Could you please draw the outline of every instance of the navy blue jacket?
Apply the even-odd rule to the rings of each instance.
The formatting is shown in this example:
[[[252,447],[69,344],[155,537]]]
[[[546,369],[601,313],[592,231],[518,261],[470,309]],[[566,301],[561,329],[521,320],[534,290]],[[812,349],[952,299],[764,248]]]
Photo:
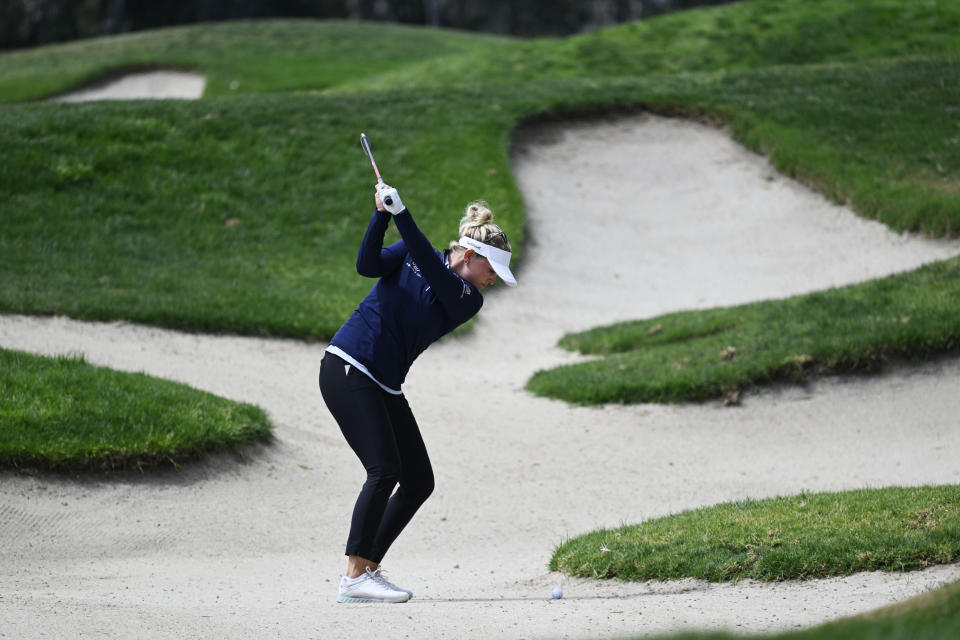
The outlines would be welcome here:
[[[357,260],[357,272],[363,276],[379,279],[351,316],[335,335],[329,344],[338,348],[364,366],[380,385],[399,391],[413,361],[432,343],[472,317],[481,309],[483,299],[477,288],[457,275],[446,266],[444,254],[433,248],[416,225],[410,212],[406,210],[394,216],[381,210],[374,212],[360,248]],[[384,234],[392,216],[403,240],[383,248]]]

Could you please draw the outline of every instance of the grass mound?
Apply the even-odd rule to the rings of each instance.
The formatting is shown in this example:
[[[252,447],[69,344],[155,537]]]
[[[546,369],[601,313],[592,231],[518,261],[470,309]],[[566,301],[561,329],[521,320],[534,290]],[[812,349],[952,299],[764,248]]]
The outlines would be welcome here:
[[[536,372],[527,385],[535,393],[582,404],[703,401],[771,382],[793,382],[826,373],[878,371],[889,359],[917,358],[960,350],[960,311],[954,301],[960,298],[960,258],[954,258],[910,272],[860,284],[789,298],[697,312],[681,312],[633,322],[620,323],[565,336],[560,346],[586,354],[603,355],[602,359]]]
[[[70,471],[139,468],[161,464],[176,464],[214,449],[231,450],[255,441],[269,441],[272,430],[265,413],[252,405],[237,403],[169,381],[92,366],[79,357],[46,358],[0,348],[0,465]]]
[[[861,571],[907,571],[960,560],[960,486],[891,488],[833,493],[819,493],[725,504],[690,511],[616,529],[595,531],[565,542],[555,550],[549,568],[579,577],[610,578],[638,581],[695,578],[718,582],[750,578],[764,581],[842,576]]]
[[[952,3],[914,3],[907,7],[897,0],[871,0],[864,2],[755,0],[678,12],[565,38],[516,39],[443,58],[427,58],[388,72],[392,81],[419,86],[465,86],[500,83],[519,85],[547,78],[586,78],[644,76],[753,69],[782,66],[861,61],[871,59],[951,53],[960,49],[960,6]],[[365,78],[345,85],[356,89]]]
[[[465,123],[459,117],[481,98],[467,93],[450,100],[443,93],[410,91],[388,95],[340,97],[280,94],[202,100],[18,106],[0,109],[0,142],[11,160],[0,168],[0,190],[6,191],[0,230],[0,310],[19,313],[57,313],[93,320],[120,318],[149,324],[201,331],[330,338],[371,284],[355,272],[356,249],[373,209],[373,174],[359,144],[359,131],[366,131],[375,145],[377,161],[388,180],[398,185],[424,231],[438,247],[454,239],[465,203],[486,198],[516,245],[522,245],[522,205],[511,179],[504,146],[504,114],[488,107]],[[448,133],[440,139],[418,125],[425,117]],[[391,226],[388,242],[397,238]]]
[[[960,582],[954,582],[928,593],[917,596],[907,601],[858,616],[835,621],[809,629],[782,633],[749,635],[758,640],[950,640],[960,636]],[[745,636],[722,632],[705,633],[701,632],[654,636],[662,640],[734,640]]]
[[[506,39],[495,36],[418,28],[400,25],[297,19],[274,19],[195,24],[77,41],[0,54],[0,103],[43,99],[105,77],[133,70],[163,67],[196,70],[206,75],[205,97],[300,90],[322,90],[402,68],[429,59],[440,59],[501,45]]]

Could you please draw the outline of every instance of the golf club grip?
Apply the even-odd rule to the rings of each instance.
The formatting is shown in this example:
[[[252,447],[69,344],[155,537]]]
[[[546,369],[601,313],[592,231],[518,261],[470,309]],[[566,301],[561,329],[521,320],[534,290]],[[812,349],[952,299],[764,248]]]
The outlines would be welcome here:
[[[391,197],[389,196],[387,196],[387,197],[383,199],[383,201],[385,204],[389,206],[393,204],[393,201]]]

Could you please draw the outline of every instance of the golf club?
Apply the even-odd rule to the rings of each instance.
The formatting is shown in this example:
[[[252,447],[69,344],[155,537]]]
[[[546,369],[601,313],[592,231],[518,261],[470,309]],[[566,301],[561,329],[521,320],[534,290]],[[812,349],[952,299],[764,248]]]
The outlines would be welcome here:
[[[361,135],[361,145],[364,151],[370,159],[373,168],[379,185],[385,184],[381,177],[372,153],[372,149],[369,141],[363,132]],[[384,200],[384,204],[388,205],[392,205],[392,199],[388,195]]]

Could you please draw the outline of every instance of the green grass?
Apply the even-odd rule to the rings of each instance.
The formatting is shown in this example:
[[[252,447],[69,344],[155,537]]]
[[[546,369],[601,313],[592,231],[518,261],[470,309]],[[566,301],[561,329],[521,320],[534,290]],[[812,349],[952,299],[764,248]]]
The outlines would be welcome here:
[[[933,487],[872,489],[837,493],[807,493],[797,496],[721,504],[614,529],[591,532],[562,543],[554,552],[549,568],[578,577],[611,578],[634,581],[694,578],[717,582],[750,579],[769,581],[843,576],[862,571],[909,571],[960,560],[960,486],[939,486]]]
[[[499,46],[441,59],[428,59],[388,72],[392,80],[406,84],[445,86],[500,83],[519,85],[545,78],[645,76],[710,71],[730,71],[779,66],[861,61],[870,59],[950,53],[960,50],[960,4],[949,2],[902,3],[897,0],[870,0],[866,2],[750,0],[727,5],[673,13],[648,20],[640,20],[591,33],[563,38],[505,41]],[[368,80],[362,77],[359,82],[347,82],[344,86],[355,87]]]
[[[0,54],[0,102],[13,102],[40,99],[97,78],[131,68],[174,67],[202,71],[208,78],[207,96],[294,90],[363,89],[380,82],[392,87],[520,85],[545,78],[651,75],[852,61],[921,54],[926,55],[960,51],[960,6],[951,1],[904,3],[899,0],[871,0],[862,2],[754,0],[723,6],[675,13],[568,38],[518,39],[448,30],[340,21],[290,20],[257,20],[193,25],[80,41]]]
[[[511,174],[508,155],[511,132],[524,121],[545,115],[645,106],[658,110],[727,122],[746,145],[770,155],[779,169],[893,227],[941,235],[960,229],[960,193],[956,190],[960,133],[952,106],[960,102],[960,58],[940,52],[953,46],[960,7],[933,3],[910,9],[875,0],[841,21],[830,17],[850,10],[847,3],[749,2],[673,15],[572,38],[518,41],[471,34],[385,25],[285,20],[198,25],[0,54],[0,99],[17,100],[54,82],[60,90],[76,80],[119,68],[177,63],[201,70],[211,77],[210,98],[198,101],[10,105],[0,110],[0,143],[8,160],[0,169],[0,272],[0,311],[23,313],[58,313],[86,319],[124,319],[182,329],[329,338],[370,284],[352,270],[355,247],[369,214],[371,173],[356,141],[362,129],[373,139],[381,169],[401,190],[433,243],[446,245],[463,204],[478,197],[489,201],[523,257],[523,204]],[[799,25],[822,19],[860,33],[817,27],[818,39],[796,36],[795,52],[763,68],[770,46]],[[512,77],[512,47],[526,47],[528,63],[562,57],[580,67],[545,67],[535,80]],[[415,71],[428,62],[453,71],[452,84],[441,86],[436,72],[403,81],[401,71]],[[697,55],[728,50],[714,65],[694,61]],[[622,62],[655,54],[659,61],[636,68]],[[393,67],[367,63],[372,48]],[[239,96],[221,87],[240,77]],[[872,59],[907,52],[921,57]],[[581,51],[591,41],[597,49],[591,57]],[[66,80],[78,64],[86,69]]]
[[[582,353],[600,355],[604,358],[537,372],[527,385],[535,393],[583,404],[702,401],[770,382],[798,382],[815,374],[877,371],[889,360],[914,359],[960,350],[960,257],[905,273],[861,284],[778,300],[696,312],[671,313],[643,321],[621,323],[565,336],[560,345]]]
[[[638,525],[590,533],[566,542],[555,551],[550,568],[588,577],[613,577],[629,580],[665,579],[693,577],[722,582],[747,578],[765,580],[845,575],[853,571],[918,569],[930,564],[956,561],[960,555],[960,486],[892,488],[835,493],[821,493],[724,504],[663,517]],[[797,631],[750,635],[761,640],[952,640],[960,635],[960,582],[956,582],[905,601],[860,615]],[[686,632],[653,636],[662,640],[736,640],[745,636],[728,632]]]
[[[0,109],[0,143],[11,161],[0,167],[3,226],[0,230],[0,311],[23,313],[59,313],[86,319],[125,319],[183,329],[329,338],[370,285],[354,273],[355,248],[370,212],[371,172],[356,140],[364,129],[377,146],[377,162],[389,180],[398,185],[428,236],[439,247],[451,240],[463,204],[479,197],[489,201],[523,257],[523,204],[510,171],[507,143],[517,123],[549,113],[605,109],[642,103],[661,111],[725,118],[748,145],[769,152],[780,168],[894,226],[942,234],[960,227],[960,194],[951,192],[960,158],[949,137],[958,128],[946,108],[960,85],[960,63],[952,56],[752,71],[609,80],[555,79],[528,84],[520,94],[511,87],[326,94],[267,94],[185,101],[13,106]],[[890,148],[900,149],[895,164],[886,155]],[[898,117],[898,127],[883,126]]]
[[[960,635],[960,582],[955,582],[903,602],[861,615],[834,621],[808,629],[778,633],[752,634],[748,637],[760,640],[953,640]],[[725,632],[689,632],[676,634],[653,636],[662,640],[734,640],[745,636]]]
[[[438,59],[501,45],[507,39],[501,37],[442,30],[431,30],[399,25],[333,21],[280,19],[198,24],[71,42],[0,54],[0,103],[37,100],[61,93],[88,82],[134,69],[173,68],[201,71],[207,78],[205,97],[236,94],[325,89],[397,69],[428,59]]]
[[[182,102],[12,106],[0,110],[0,142],[11,161],[0,168],[0,189],[6,192],[0,236],[0,309],[12,313],[56,313],[96,320],[117,318],[190,330],[330,338],[371,284],[355,272],[356,249],[373,209],[373,174],[357,140],[364,129],[377,146],[377,162],[390,180],[398,185],[425,232],[439,247],[456,238],[456,224],[467,201],[486,198],[518,246],[522,246],[522,206],[511,177],[503,140],[508,129],[503,112],[474,110],[470,121],[459,120],[457,109],[477,100],[476,94],[449,101],[439,93],[408,92],[334,98],[310,95],[269,95]],[[440,139],[418,124],[424,119],[447,131]],[[474,144],[490,134],[498,140]]]
[[[128,469],[174,464],[197,457],[210,450],[237,450],[241,445],[271,439],[271,427],[263,411],[251,405],[233,402],[175,383],[140,374],[123,373],[91,365],[76,357],[47,358],[0,348],[0,466],[65,471]]]

